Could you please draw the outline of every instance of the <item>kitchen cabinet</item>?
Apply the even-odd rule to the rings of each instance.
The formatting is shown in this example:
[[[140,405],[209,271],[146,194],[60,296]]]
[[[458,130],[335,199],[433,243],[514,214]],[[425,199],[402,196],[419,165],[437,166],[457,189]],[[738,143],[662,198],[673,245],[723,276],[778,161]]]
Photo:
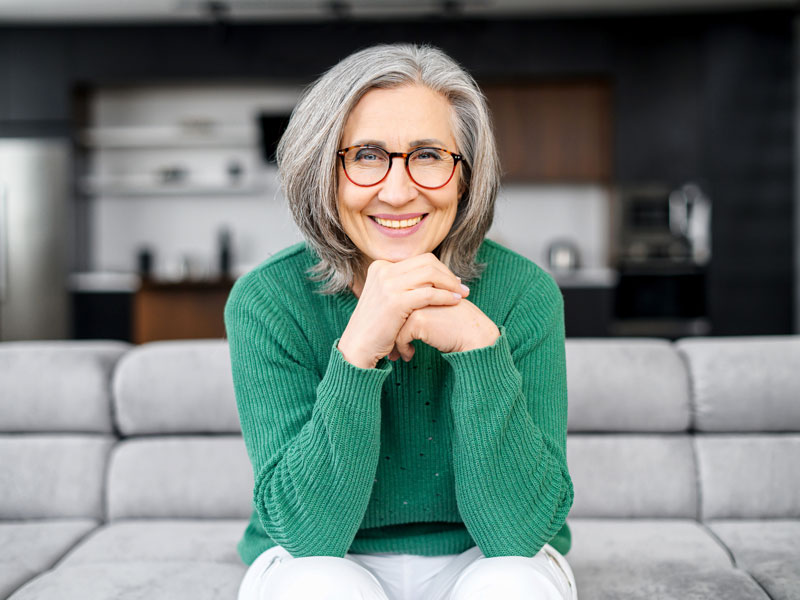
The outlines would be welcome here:
[[[72,312],[72,339],[111,339],[132,342],[131,318],[133,293],[128,291],[112,290],[74,290],[71,294]]]
[[[174,283],[143,280],[133,299],[133,341],[138,344],[157,340],[219,338],[225,337],[224,307],[233,284],[229,278],[212,281],[187,281]]]
[[[15,135],[22,131],[47,131],[47,127],[57,123],[67,123],[71,117],[68,78],[68,56],[66,40],[60,33],[44,29],[36,31],[14,31],[6,28],[0,36],[0,127],[4,135]]]
[[[492,112],[495,131],[506,182],[610,182],[612,175],[612,105],[610,84],[602,80],[576,80],[532,83],[497,84],[487,83],[482,86]]]

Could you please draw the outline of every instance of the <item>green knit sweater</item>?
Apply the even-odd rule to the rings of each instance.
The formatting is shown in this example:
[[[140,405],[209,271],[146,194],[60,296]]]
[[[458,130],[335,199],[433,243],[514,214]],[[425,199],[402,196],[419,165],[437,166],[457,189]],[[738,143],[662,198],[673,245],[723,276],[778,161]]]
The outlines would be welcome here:
[[[247,565],[266,549],[279,544],[295,557],[383,552],[433,556],[460,553],[476,544],[487,557],[512,555],[533,556],[548,542],[564,555],[570,549],[570,533],[565,521],[574,497],[566,460],[567,399],[562,294],[550,276],[533,262],[488,239],[483,241],[476,259],[488,264],[480,279],[471,282],[469,299],[496,324],[502,334],[492,346],[462,352],[444,353],[415,339],[415,354],[410,362],[381,359],[373,370],[349,364],[336,346],[359,300],[349,291],[334,295],[318,294],[321,284],[309,281],[305,271],[319,260],[304,241],[278,252],[236,282],[224,310],[235,390],[243,437],[254,471],[254,512],[237,549]]]

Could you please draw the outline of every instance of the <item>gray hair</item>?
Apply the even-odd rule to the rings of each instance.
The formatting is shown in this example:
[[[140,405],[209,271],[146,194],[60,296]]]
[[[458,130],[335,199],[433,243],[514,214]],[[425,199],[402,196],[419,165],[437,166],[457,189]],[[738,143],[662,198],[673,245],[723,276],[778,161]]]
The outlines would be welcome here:
[[[477,252],[492,223],[500,176],[500,171],[490,117],[485,98],[473,78],[451,58],[437,48],[404,44],[373,46],[348,56],[325,73],[302,94],[277,148],[277,159],[281,186],[287,198],[292,216],[307,242],[321,260],[307,271],[314,281],[327,280],[320,293],[333,294],[346,290],[363,268],[361,252],[345,233],[339,220],[337,198],[337,154],[345,123],[351,111],[367,91],[376,88],[394,88],[412,84],[421,84],[443,95],[452,106],[454,139],[463,157],[460,186],[464,191],[460,198],[454,223],[445,238],[433,252],[452,272],[466,282],[478,278],[486,265],[474,262]]]

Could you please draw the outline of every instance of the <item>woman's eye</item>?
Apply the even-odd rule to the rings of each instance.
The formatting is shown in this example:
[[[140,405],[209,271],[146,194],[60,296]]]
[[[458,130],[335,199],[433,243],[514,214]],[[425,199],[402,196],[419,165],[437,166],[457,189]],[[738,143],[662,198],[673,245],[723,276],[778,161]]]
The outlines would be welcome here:
[[[361,150],[355,155],[355,160],[359,162],[376,162],[382,160],[382,156],[373,150]]]
[[[436,151],[432,149],[425,149],[417,152],[413,155],[412,160],[425,161],[431,161],[429,162],[437,161],[442,159],[441,153]]]

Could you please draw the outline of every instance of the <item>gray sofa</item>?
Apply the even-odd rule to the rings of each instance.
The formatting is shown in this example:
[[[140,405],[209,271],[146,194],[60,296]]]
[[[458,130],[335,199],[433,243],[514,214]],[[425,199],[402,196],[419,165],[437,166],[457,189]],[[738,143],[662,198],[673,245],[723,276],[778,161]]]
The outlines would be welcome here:
[[[202,340],[129,345],[115,342],[15,342],[0,344],[0,597],[16,600],[170,599],[234,599],[245,569],[234,549],[250,514],[252,473],[239,430],[225,340]],[[574,542],[568,557],[576,576],[581,599],[800,599],[800,336],[686,339],[675,343],[656,339],[568,339],[569,403],[568,461],[575,488],[575,503],[569,518]]]

